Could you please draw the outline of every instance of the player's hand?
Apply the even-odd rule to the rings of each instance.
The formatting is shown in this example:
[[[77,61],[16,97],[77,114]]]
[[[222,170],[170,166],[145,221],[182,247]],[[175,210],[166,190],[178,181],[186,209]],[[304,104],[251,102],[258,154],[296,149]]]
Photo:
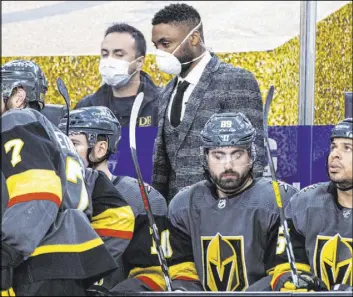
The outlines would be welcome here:
[[[326,287],[322,281],[318,278],[308,273],[302,273],[298,274],[298,280],[299,282],[298,287],[294,284],[291,272],[286,272],[271,281],[271,286],[273,291],[292,292],[306,292],[323,291],[327,291]]]
[[[16,296],[14,291],[12,287],[11,288],[4,290],[1,291],[1,296]]]

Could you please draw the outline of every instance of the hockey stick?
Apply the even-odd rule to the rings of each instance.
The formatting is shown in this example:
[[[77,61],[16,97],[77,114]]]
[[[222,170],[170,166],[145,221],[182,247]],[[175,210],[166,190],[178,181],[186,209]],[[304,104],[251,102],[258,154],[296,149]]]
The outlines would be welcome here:
[[[61,78],[59,77],[56,82],[57,83],[57,87],[59,92],[64,99],[66,104],[67,110],[67,118],[66,133],[67,137],[69,135],[69,131],[70,115],[70,99],[67,88],[65,84]]]
[[[163,252],[159,235],[158,229],[153,216],[147,194],[142,177],[139,166],[137,158],[136,149],[136,129],[138,113],[142,103],[144,96],[142,92],[137,95],[134,101],[130,117],[129,130],[129,136],[130,148],[135,169],[137,176],[139,187],[145,210],[146,210],[150,227],[152,230],[152,236],[155,243],[158,256],[166,284],[167,290],[172,292],[171,280],[168,272],[168,268],[166,260]]]
[[[272,179],[272,183],[276,201],[279,211],[281,224],[283,228],[283,232],[286,242],[286,250],[291,271],[293,281],[297,288],[299,285],[298,273],[296,267],[294,255],[289,233],[287,220],[286,219],[284,213],[280,191],[276,176],[272,158],[271,155],[269,143],[268,126],[268,116],[274,92],[274,88],[275,87],[271,86],[268,93],[265,104],[264,113],[263,123],[264,131],[264,138],[265,146],[269,164],[269,167]]]

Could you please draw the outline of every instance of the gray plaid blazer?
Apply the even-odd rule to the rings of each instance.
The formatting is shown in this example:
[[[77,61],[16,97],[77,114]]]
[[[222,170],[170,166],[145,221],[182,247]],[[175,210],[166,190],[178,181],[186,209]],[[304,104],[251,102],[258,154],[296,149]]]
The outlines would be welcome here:
[[[166,198],[168,203],[180,189],[204,179],[202,166],[200,160],[200,148],[201,144],[200,133],[211,114],[225,112],[243,112],[249,119],[257,130],[257,138],[255,142],[257,149],[257,159],[254,166],[254,172],[257,176],[261,175],[266,162],[263,134],[263,105],[261,95],[257,81],[252,73],[242,68],[236,68],[229,64],[220,61],[218,57],[212,53],[212,58],[206,67],[198,83],[192,92],[185,110],[184,117],[179,127],[179,143],[165,143],[163,133],[165,121],[169,120],[167,109],[175,83],[176,77],[171,80],[162,92],[159,98],[158,133],[154,144],[153,161],[152,186],[156,189]],[[170,146],[176,153],[175,158],[169,160],[165,146]]]

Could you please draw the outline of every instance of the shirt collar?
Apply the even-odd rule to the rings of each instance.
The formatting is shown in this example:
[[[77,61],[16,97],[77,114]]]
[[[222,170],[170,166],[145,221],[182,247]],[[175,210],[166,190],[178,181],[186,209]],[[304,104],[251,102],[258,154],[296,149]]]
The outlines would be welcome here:
[[[208,52],[210,51],[206,51],[205,55],[201,58],[199,62],[190,72],[185,78],[180,78],[182,77],[178,76],[178,82],[182,82],[185,80],[189,82],[191,84],[196,85],[200,79],[205,68],[211,59],[212,58],[210,53]]]

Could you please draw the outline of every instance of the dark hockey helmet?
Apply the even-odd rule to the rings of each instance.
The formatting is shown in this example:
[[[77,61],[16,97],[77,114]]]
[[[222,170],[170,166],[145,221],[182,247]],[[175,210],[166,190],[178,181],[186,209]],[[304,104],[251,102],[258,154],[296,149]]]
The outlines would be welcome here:
[[[25,60],[15,60],[7,63],[2,66],[1,71],[2,94],[5,102],[9,99],[12,94],[14,89],[18,87],[22,87],[26,92],[26,99],[30,106],[37,109],[42,110],[45,104],[45,95],[48,89],[48,84],[45,76],[43,72],[39,66],[35,63],[31,61]]]
[[[353,119],[351,118],[347,118],[337,124],[331,131],[331,138],[330,136],[331,142],[333,138],[346,138],[353,139]]]
[[[225,147],[231,147],[240,146],[247,150],[251,158],[253,164],[256,159],[256,152],[255,145],[256,131],[255,129],[247,117],[242,112],[234,112],[228,113],[213,114],[206,123],[200,135],[202,140],[201,153],[201,161],[204,171],[204,177],[210,182],[219,187],[217,181],[212,178],[210,173],[206,156],[210,148]],[[248,174],[252,176],[252,166]],[[231,192],[238,190],[236,189],[232,189]],[[224,189],[221,190],[225,193]]]
[[[93,106],[89,107],[85,107],[70,111],[70,117],[69,128],[70,132],[78,133],[82,133],[86,135],[88,140],[89,147],[90,149],[95,145],[98,140],[98,135],[103,135],[107,137],[108,143],[108,154],[114,153],[117,151],[117,147],[121,137],[121,126],[118,120],[114,114],[109,108],[102,106]],[[65,134],[67,122],[67,114],[60,120],[59,127]]]
[[[202,151],[209,148],[220,147],[239,146],[243,146],[247,148],[252,148],[251,152],[253,160],[256,158],[255,151],[253,148],[256,135],[256,131],[249,120],[244,114],[240,112],[234,113],[227,113],[213,114],[210,118],[206,123],[203,130],[201,132],[202,145],[201,148]]]
[[[331,131],[330,139],[332,143],[334,138],[342,138],[353,139],[353,119],[351,118],[346,118],[337,124]],[[340,184],[334,183],[335,186],[342,191],[347,191],[353,188],[353,185],[343,188],[338,185]],[[328,166],[329,159],[329,155],[327,155],[326,162],[326,171],[329,178],[330,176]]]

